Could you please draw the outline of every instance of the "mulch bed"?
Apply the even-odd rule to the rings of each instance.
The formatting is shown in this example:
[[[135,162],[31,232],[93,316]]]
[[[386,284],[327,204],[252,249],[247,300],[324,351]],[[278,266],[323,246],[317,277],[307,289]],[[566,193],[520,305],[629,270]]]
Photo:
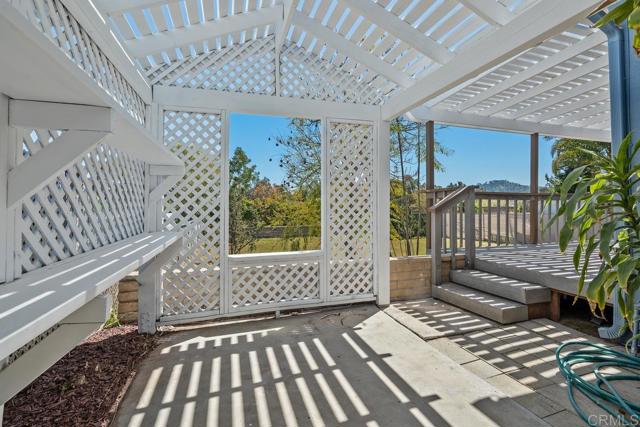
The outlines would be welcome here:
[[[157,343],[156,338],[138,334],[136,326],[120,326],[99,331],[79,345],[5,405],[4,412],[4,427],[86,426],[107,427],[112,420],[116,412],[118,405],[135,374],[138,364]]]

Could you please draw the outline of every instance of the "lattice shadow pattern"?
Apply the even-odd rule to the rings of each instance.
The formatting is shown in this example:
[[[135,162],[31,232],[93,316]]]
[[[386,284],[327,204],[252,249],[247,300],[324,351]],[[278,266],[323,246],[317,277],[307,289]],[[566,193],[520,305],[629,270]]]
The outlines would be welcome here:
[[[170,230],[183,227],[192,222],[197,222],[199,233],[198,237],[186,235],[186,242],[179,257],[168,265],[163,280],[163,316],[194,313],[206,311],[219,312],[221,275],[220,269],[222,242],[222,217],[223,195],[222,172],[223,163],[222,136],[222,118],[218,114],[166,111],[164,115],[164,144],[185,163],[186,171],[184,176],[167,194],[164,199],[164,228]]]

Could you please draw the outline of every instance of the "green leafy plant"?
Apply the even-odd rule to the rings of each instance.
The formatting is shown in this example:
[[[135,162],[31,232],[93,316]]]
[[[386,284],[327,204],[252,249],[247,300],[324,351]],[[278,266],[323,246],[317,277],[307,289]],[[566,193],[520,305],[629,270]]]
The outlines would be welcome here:
[[[616,298],[627,323],[632,326],[634,312],[633,307],[635,294],[640,286],[640,191],[636,188],[640,181],[640,166],[632,161],[640,149],[640,140],[633,145],[630,135],[622,143],[618,152],[613,158],[594,151],[584,150],[592,159],[592,167],[583,166],[575,169],[567,175],[560,188],[560,207],[547,226],[563,218],[564,222],[560,234],[560,247],[563,252],[570,247],[574,250],[573,257],[574,266],[579,275],[577,294],[586,296],[594,313],[601,317],[607,301]],[[591,256],[595,253],[599,254],[601,261],[598,274],[586,285]],[[570,242],[577,240],[575,248]]]
[[[629,28],[635,31],[635,34],[633,44],[637,54],[640,55],[640,0],[626,0],[605,14],[600,20],[596,22],[595,26],[599,28],[610,22],[614,22],[618,25],[622,25],[626,20]],[[604,10],[617,1],[618,0],[605,0],[593,13],[597,13]]]

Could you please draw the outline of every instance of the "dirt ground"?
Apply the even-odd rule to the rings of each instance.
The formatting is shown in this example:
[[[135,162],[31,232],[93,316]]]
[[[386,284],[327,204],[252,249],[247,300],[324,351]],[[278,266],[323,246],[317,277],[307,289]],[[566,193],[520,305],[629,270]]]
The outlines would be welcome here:
[[[137,327],[128,325],[110,328],[99,331],[87,339],[54,365],[29,386],[5,404],[3,426],[8,427],[86,426],[105,427],[109,425],[115,414],[118,404],[132,380],[140,361],[157,345],[156,338],[137,334]]]

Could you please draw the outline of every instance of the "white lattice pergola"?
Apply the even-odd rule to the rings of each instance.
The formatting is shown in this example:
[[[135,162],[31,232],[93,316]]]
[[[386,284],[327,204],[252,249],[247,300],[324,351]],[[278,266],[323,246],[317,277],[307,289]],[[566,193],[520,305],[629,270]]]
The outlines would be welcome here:
[[[585,21],[596,0],[0,0],[0,264],[0,379],[28,369],[31,378],[104,320],[107,288],[131,271],[140,270],[140,330],[152,333],[158,323],[359,301],[389,302],[389,121],[403,113],[414,119],[483,128],[607,141],[611,140],[606,38]],[[228,252],[228,174],[229,114],[234,112],[321,119],[322,129],[322,246],[319,251],[231,256]],[[0,390],[0,404],[17,390]]]

